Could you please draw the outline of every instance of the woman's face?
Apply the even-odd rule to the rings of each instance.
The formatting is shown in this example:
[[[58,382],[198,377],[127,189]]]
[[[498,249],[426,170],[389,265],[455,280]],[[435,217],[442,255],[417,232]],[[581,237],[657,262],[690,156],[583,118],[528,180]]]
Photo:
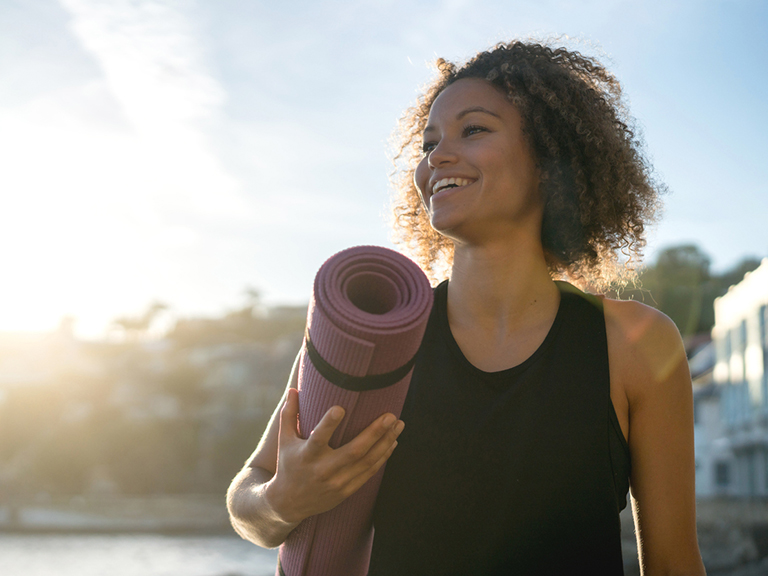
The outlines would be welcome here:
[[[543,209],[538,190],[538,174],[534,160],[522,132],[522,120],[517,110],[498,89],[488,82],[480,79],[462,79],[450,85],[434,100],[423,136],[424,157],[415,171],[414,180],[435,229],[454,240],[474,242],[523,229],[539,236]]]

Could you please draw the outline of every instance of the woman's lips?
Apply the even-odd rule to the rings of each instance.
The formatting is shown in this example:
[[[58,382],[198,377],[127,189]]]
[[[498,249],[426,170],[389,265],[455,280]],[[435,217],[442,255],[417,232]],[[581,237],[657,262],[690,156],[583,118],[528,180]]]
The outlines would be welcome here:
[[[460,177],[450,177],[448,178],[443,178],[434,183],[432,187],[432,195],[434,195],[446,188],[450,188],[463,187],[470,184],[476,180]]]

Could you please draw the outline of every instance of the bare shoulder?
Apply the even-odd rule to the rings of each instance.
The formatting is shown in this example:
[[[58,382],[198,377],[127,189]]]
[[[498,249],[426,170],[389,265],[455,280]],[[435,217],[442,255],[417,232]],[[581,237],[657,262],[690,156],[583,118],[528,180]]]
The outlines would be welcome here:
[[[615,332],[615,336],[624,337],[628,343],[639,343],[652,344],[662,338],[666,344],[677,343],[682,344],[678,330],[673,321],[661,311],[639,302],[632,300],[617,300],[607,298],[603,299],[607,327]]]
[[[670,318],[661,312],[640,302],[615,300],[605,298],[604,304],[611,376],[619,379],[629,399],[641,397],[670,381],[671,377],[681,369],[681,365],[687,365],[683,343],[677,328]]]

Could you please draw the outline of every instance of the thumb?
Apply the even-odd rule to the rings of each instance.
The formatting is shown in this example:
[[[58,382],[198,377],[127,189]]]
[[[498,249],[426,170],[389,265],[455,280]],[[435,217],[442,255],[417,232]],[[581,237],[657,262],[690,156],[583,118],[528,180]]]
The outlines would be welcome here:
[[[299,410],[298,391],[292,388],[289,388],[286,399],[280,413],[280,420],[279,439],[281,443],[288,441],[294,440],[299,438],[298,421]]]

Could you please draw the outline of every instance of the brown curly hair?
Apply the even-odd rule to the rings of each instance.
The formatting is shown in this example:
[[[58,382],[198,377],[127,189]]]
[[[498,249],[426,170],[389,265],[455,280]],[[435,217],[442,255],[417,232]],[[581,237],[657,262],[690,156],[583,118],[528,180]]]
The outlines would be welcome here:
[[[654,220],[660,206],[659,195],[666,188],[652,179],[652,169],[643,152],[643,145],[621,101],[621,87],[616,78],[594,59],[573,51],[532,42],[513,41],[499,44],[479,54],[461,66],[439,59],[436,64],[438,76],[401,118],[396,131],[393,182],[396,192],[393,208],[395,230],[394,241],[404,247],[434,281],[446,276],[453,259],[453,242],[433,229],[414,183],[413,173],[422,156],[421,141],[431,106],[439,94],[452,83],[465,78],[485,79],[504,92],[522,117],[524,134],[532,150],[540,176],[540,190],[544,203],[541,239],[553,277],[566,278],[579,284],[602,288],[634,278],[634,265],[642,254],[645,226]]]

